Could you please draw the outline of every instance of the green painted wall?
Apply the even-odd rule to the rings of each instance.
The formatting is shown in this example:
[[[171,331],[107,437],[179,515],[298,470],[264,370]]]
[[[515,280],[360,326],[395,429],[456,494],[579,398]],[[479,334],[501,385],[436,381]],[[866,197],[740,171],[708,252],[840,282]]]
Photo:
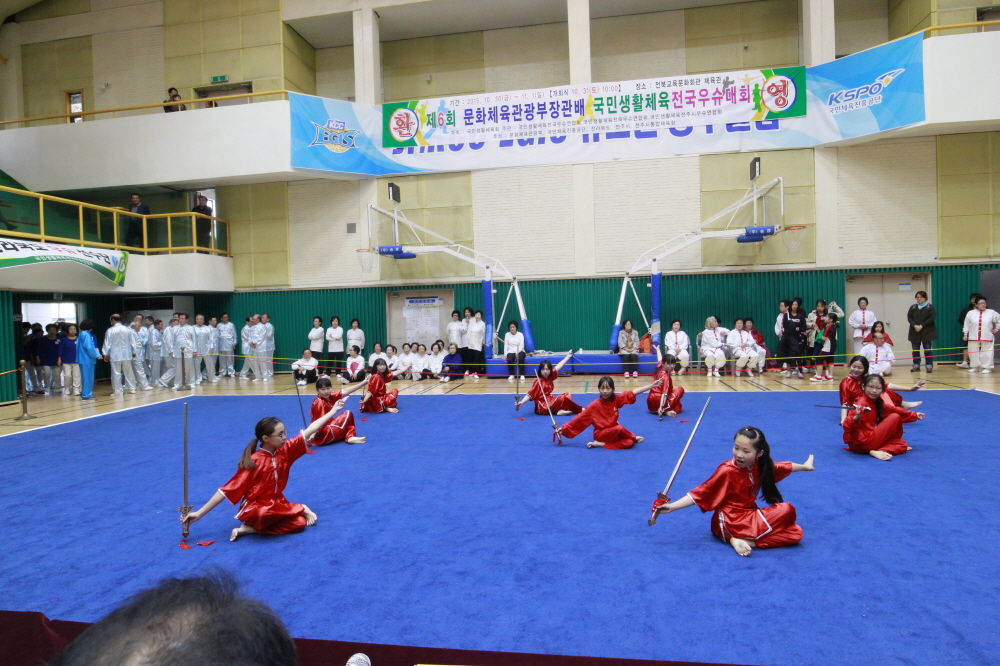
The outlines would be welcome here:
[[[942,319],[937,347],[955,347],[962,344],[959,327],[947,325],[956,319],[970,293],[979,289],[980,270],[1000,268],[1000,264],[900,268],[751,273],[670,275],[663,279],[661,310],[666,327],[672,318],[680,318],[692,338],[703,328],[705,318],[712,314],[729,323],[737,316],[753,316],[772,350],[778,345],[772,328],[780,300],[800,296],[810,305],[818,298],[844,303],[846,278],[848,274],[927,271],[931,274],[932,295]],[[313,316],[321,316],[326,323],[333,314],[339,316],[345,327],[351,318],[357,317],[370,340],[384,341],[386,336],[385,291],[398,291],[400,287],[369,287],[361,288],[289,291],[249,292],[221,295],[195,295],[196,310],[209,316],[227,311],[239,329],[247,314],[267,312],[276,328],[277,357],[297,358],[307,342],[306,335]],[[558,353],[570,348],[605,349],[617,307],[622,282],[620,278],[531,281],[520,283],[538,347]],[[456,307],[483,308],[480,283],[405,287],[409,289],[454,288]],[[646,330],[630,291],[623,316],[632,319],[640,331]],[[648,278],[637,278],[634,282],[648,316],[649,293]],[[499,282],[494,302],[498,318],[510,285]],[[504,320],[517,319],[513,297]],[[908,349],[908,343],[898,342],[899,349]]]

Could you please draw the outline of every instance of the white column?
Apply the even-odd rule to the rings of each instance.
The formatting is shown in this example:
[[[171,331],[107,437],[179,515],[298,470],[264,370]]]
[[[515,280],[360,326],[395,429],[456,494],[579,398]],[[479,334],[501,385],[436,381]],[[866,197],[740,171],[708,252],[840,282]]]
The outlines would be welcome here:
[[[570,84],[591,83],[590,6],[590,0],[567,0],[569,46]]]
[[[594,164],[577,164],[573,167],[573,186],[572,199],[574,227],[575,272],[579,276],[591,276],[596,274],[596,240],[594,210]],[[570,84],[584,84],[592,82],[590,37],[590,0],[567,0],[569,46]]]
[[[838,179],[839,175],[839,149],[835,147],[814,148],[816,239],[816,267],[831,267],[840,266],[839,243]]]
[[[379,18],[371,7],[353,10],[354,56],[355,86],[355,102],[365,104],[382,104],[381,60],[379,28]]]
[[[23,94],[21,71],[21,47],[20,24],[11,22],[0,26],[0,53],[7,61],[5,65],[0,62],[0,119],[11,120],[25,117],[22,98]],[[11,124],[10,128],[16,127]]]
[[[801,0],[803,61],[804,66],[813,66],[834,60],[836,55],[834,0]]]

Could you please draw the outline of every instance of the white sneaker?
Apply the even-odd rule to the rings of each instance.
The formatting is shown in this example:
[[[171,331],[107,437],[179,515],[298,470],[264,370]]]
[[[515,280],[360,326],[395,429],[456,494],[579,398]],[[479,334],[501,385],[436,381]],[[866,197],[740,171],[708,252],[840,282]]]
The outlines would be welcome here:
[[[992,370],[988,369],[983,369],[981,372],[981,374],[990,374]]]
[[[740,377],[741,375],[741,371],[736,369],[734,377]]]
[[[753,371],[751,370],[747,370],[747,374],[750,378],[754,377]]]
[[[346,378],[342,376],[338,376],[338,381],[342,384],[348,384],[349,382]]]
[[[510,375],[508,379],[509,382],[513,382],[515,381],[515,377],[512,375]]]
[[[975,368],[969,368],[969,372],[972,373],[974,373],[978,370]]]
[[[523,382],[527,380],[525,380],[525,376],[522,375],[519,380]]]
[[[297,383],[298,386],[305,386],[307,382],[304,380],[299,380]]]
[[[471,376],[473,380],[477,380],[479,379],[479,375],[477,373],[473,373]]]
[[[639,372],[635,371],[637,372],[633,372],[633,377],[638,378],[639,376]]]
[[[153,387],[149,385],[146,385],[146,386],[141,389],[145,391],[153,390]]]
[[[821,376],[817,375],[810,378],[810,381],[825,381],[825,379]]]
[[[969,364],[967,362],[963,362],[956,365],[957,368],[969,368]]]

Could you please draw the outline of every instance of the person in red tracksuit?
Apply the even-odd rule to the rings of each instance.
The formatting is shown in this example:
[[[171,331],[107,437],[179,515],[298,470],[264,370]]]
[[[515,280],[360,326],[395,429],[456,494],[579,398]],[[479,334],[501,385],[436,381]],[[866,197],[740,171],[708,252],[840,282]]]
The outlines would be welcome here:
[[[534,412],[538,415],[548,415],[551,408],[552,414],[562,416],[579,413],[584,409],[572,400],[572,395],[567,392],[553,398],[554,380],[558,378],[558,373],[573,356],[571,349],[564,358],[554,368],[549,360],[544,360],[539,364],[538,376],[529,390],[517,404],[518,408],[530,400],[535,401]]]
[[[348,410],[338,415],[316,434],[313,440],[312,445],[326,445],[345,440],[348,444],[366,443],[366,438],[357,436],[353,414]],[[310,419],[314,421],[324,415],[349,394],[366,387],[371,378],[368,378],[357,384],[336,392],[332,392],[332,383],[329,377],[320,377],[316,383],[317,395],[310,408]]]
[[[267,417],[259,421],[255,428],[255,438],[244,448],[236,474],[199,509],[181,516],[181,523],[186,524],[197,522],[224,500],[241,505],[236,517],[242,524],[231,531],[230,542],[246,534],[287,534],[301,531],[306,527],[315,524],[318,516],[304,504],[290,503],[283,494],[292,464],[308,451],[310,441],[344,405],[341,400],[333,408],[294,437],[286,440],[287,432],[283,423],[277,417]]]
[[[848,450],[859,453],[866,453],[880,460],[887,461],[895,455],[901,455],[912,449],[903,438],[903,424],[925,419],[924,413],[911,411],[886,402],[881,398],[885,390],[885,379],[878,375],[869,375],[864,382],[864,394],[851,405],[855,408],[852,415],[843,422],[844,433],[843,438]]]
[[[627,449],[642,441],[643,437],[637,436],[618,423],[618,411],[623,405],[636,403],[636,396],[662,384],[662,380],[656,380],[652,384],[616,395],[613,379],[605,375],[599,381],[600,396],[567,423],[561,426],[555,425],[556,432],[569,438],[573,438],[590,426],[594,427],[594,441],[588,442],[587,448]]]
[[[657,347],[657,355],[660,360],[652,376],[652,380],[662,380],[662,385],[652,388],[647,397],[647,407],[650,412],[658,414],[663,413],[672,418],[683,411],[681,400],[686,390],[682,387],[673,388],[671,374],[677,363],[675,357],[669,354],[663,356]],[[661,399],[666,395],[666,400]]]
[[[714,511],[710,530],[715,536],[729,543],[740,556],[749,556],[754,548],[772,548],[794,545],[802,539],[803,531],[796,523],[797,514],[794,507],[784,501],[776,483],[794,472],[814,471],[814,458],[811,454],[803,464],[772,462],[769,445],[762,431],[752,426],[740,429],[734,437],[733,458],[721,464],[710,478],[677,501],[670,504],[670,498],[654,500],[653,515],[670,512],[696,505],[704,512]],[[759,495],[770,505],[760,509],[756,502]]]
[[[386,390],[386,384],[391,381],[397,375],[405,373],[410,370],[409,366],[393,372],[388,372],[388,366],[384,359],[375,360],[367,389],[362,398],[360,412],[378,413],[385,412],[398,413],[397,403],[398,389]]]

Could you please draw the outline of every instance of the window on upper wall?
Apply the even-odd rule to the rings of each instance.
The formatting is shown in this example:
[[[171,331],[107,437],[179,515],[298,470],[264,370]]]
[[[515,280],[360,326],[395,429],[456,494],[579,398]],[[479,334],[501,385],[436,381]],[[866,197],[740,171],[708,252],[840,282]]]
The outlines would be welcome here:
[[[66,113],[71,114],[82,113],[84,109],[83,102],[83,91],[69,91],[65,93],[66,99]],[[67,119],[68,123],[83,122],[83,115],[70,115]]]

